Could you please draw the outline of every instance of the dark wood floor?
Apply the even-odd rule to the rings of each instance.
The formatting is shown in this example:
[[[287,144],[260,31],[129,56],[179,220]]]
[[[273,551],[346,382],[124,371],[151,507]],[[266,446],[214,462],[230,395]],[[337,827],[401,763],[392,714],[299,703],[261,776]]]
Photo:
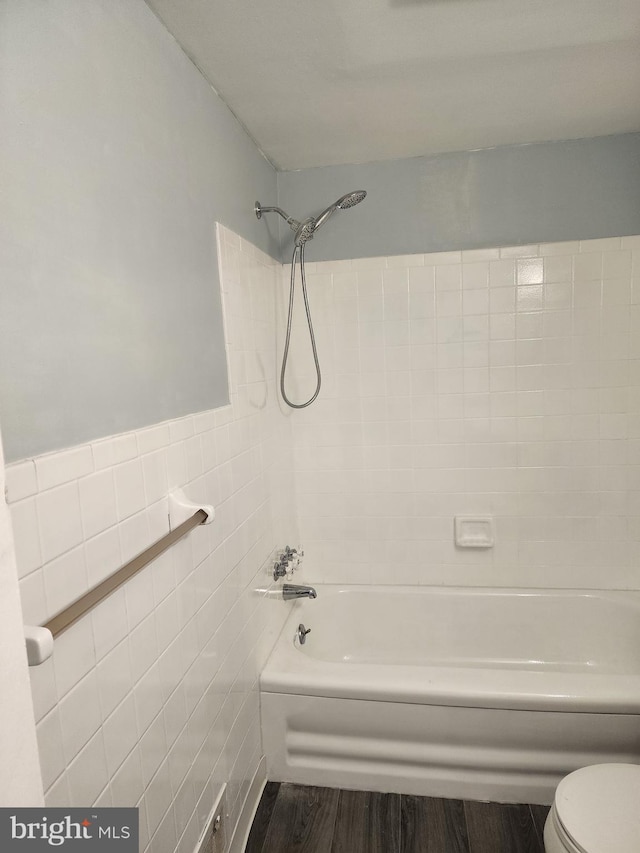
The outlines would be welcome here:
[[[542,834],[548,808],[534,805],[511,805],[343,790],[268,782],[254,820],[245,853],[544,853]]]

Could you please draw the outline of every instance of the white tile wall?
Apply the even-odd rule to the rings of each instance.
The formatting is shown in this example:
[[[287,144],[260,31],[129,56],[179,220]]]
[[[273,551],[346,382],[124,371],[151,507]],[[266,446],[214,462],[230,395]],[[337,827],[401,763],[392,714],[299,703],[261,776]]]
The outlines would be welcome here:
[[[166,491],[183,485],[194,499],[216,504],[217,521],[194,532],[56,641],[54,659],[31,673],[48,804],[138,804],[144,849],[192,851],[218,789],[225,781],[233,828],[260,756],[257,674],[289,608],[270,596],[267,565],[275,548],[296,539],[294,493],[308,579],[365,583],[432,583],[637,588],[640,533],[640,237],[308,264],[308,284],[323,372],[322,395],[311,408],[292,413],[278,403],[276,337],[281,341],[288,273],[234,234],[220,227],[218,234],[230,376],[230,406],[9,466],[7,472],[25,620],[42,621],[167,531]],[[456,550],[452,539],[455,514],[495,515],[498,544],[491,551]],[[315,382],[299,299],[288,385],[291,397],[307,398]]]
[[[294,414],[294,454],[301,539],[305,543],[307,572],[312,579],[364,583],[417,583],[626,588],[640,586],[640,237],[624,238],[312,264],[307,278],[323,373],[323,392],[315,405]],[[453,541],[453,517],[457,514],[494,515],[498,540],[492,551],[456,550]],[[291,395],[304,399],[315,384],[299,299],[288,387]]]
[[[257,676],[290,606],[269,593],[268,565],[275,549],[295,540],[290,419],[278,406],[276,391],[276,302],[280,268],[275,262],[226,229],[218,227],[218,246],[231,380],[230,406],[9,466],[6,486],[13,518],[25,619],[39,621],[57,612],[124,562],[168,531],[166,494],[170,488],[183,487],[190,497],[216,506],[216,521],[193,532],[55,641],[54,658],[31,672],[46,799],[50,805],[139,805],[143,850],[192,852],[221,784],[227,782],[227,838],[231,834],[261,755]]]

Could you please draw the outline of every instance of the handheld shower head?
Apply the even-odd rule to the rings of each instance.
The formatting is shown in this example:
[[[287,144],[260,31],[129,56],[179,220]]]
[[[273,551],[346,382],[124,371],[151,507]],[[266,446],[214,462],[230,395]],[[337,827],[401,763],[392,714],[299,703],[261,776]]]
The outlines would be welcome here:
[[[294,240],[297,247],[301,246],[309,240],[312,239],[317,226],[316,222],[313,218],[309,218],[300,223],[296,231]]]
[[[335,205],[340,209],[347,209],[361,202],[366,197],[367,193],[363,190],[351,192],[342,197]]]
[[[366,197],[367,193],[363,190],[349,192],[343,196],[331,205],[316,218],[315,223],[315,229],[319,228],[337,209],[347,209],[354,206],[362,201]]]

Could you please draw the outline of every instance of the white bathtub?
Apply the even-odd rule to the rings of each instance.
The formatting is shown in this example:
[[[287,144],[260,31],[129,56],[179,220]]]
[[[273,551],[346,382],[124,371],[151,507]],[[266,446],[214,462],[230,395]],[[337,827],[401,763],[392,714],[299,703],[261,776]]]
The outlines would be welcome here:
[[[560,777],[578,767],[602,761],[640,761],[640,593],[409,587],[359,587],[317,586],[318,600],[296,603],[261,677],[263,739],[270,780],[440,796],[549,803]],[[312,630],[302,647],[295,636],[299,621]]]

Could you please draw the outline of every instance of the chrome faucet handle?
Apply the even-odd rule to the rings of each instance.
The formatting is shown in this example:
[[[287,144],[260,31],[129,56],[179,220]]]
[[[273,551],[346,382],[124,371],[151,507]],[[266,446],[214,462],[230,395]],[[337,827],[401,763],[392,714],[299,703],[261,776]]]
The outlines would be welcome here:
[[[273,577],[276,581],[287,574],[287,561],[282,560],[274,563],[273,572]]]
[[[303,551],[286,545],[277,562],[274,563],[273,572],[274,581],[280,578],[291,574],[300,564],[304,555]]]
[[[295,548],[291,548],[287,545],[284,550],[285,555],[295,556],[297,555],[301,557],[304,556],[304,552],[301,547],[300,549]]]
[[[291,548],[287,545],[282,555],[281,559],[289,563],[291,572],[296,570],[301,564],[304,556],[304,553],[300,547],[299,551],[297,548]]]

